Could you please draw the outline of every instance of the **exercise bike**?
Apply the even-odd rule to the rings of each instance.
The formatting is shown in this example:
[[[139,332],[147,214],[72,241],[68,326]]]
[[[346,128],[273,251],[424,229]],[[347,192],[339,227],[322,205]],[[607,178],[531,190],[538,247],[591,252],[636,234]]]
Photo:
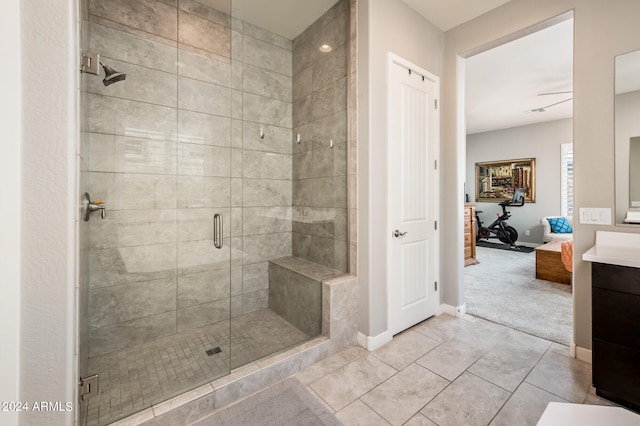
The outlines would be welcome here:
[[[476,241],[480,241],[480,239],[487,239],[496,238],[503,243],[510,245],[511,248],[517,250],[515,243],[518,238],[518,234],[515,228],[508,225],[507,220],[512,215],[505,207],[520,207],[524,205],[525,188],[517,188],[514,192],[512,200],[499,203],[502,209],[502,215],[498,215],[497,219],[487,227],[482,226],[478,213],[482,213],[482,211],[475,211],[477,226],[477,232]]]

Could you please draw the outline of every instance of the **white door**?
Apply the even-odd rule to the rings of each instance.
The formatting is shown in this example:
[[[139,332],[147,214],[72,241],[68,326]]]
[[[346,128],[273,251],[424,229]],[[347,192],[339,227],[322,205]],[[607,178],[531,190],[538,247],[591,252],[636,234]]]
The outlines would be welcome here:
[[[389,329],[394,335],[437,313],[439,306],[439,299],[437,287],[438,271],[438,242],[437,221],[439,195],[437,161],[438,157],[439,117],[437,106],[439,91],[439,78],[394,55],[389,54],[388,121],[388,215],[389,221],[386,234],[388,239],[387,268],[387,280],[389,299]]]

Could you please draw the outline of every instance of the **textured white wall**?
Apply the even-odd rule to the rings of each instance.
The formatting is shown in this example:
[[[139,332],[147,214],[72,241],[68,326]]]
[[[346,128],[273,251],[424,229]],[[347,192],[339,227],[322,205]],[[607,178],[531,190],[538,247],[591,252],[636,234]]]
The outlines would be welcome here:
[[[15,401],[19,400],[18,387],[19,355],[19,325],[20,307],[19,303],[20,285],[20,184],[21,158],[20,147],[21,133],[20,122],[21,118],[20,73],[20,43],[0,43],[0,55],[3,59],[3,65],[0,69],[0,78],[3,101],[0,110],[0,126],[3,130],[3,141],[0,145],[0,197],[2,204],[0,211],[0,274],[2,285],[2,297],[0,297],[0,339],[3,348],[0,352],[0,401]],[[18,40],[20,36],[20,0],[6,0],[3,4],[3,12],[0,16],[0,37],[5,40]],[[4,425],[17,425],[18,416],[16,412],[2,412],[0,416],[0,421]]]
[[[76,199],[75,180],[75,137],[76,133],[75,100],[75,80],[78,73],[75,64],[79,55],[74,43],[74,2],[70,0],[55,1],[23,0],[21,4],[22,82],[23,86],[22,191],[22,231],[20,355],[20,400],[32,403],[38,401],[73,402],[75,375],[73,341],[75,267],[74,228],[75,212],[80,202]],[[73,423],[73,412],[30,412],[20,413],[20,425],[68,425]]]

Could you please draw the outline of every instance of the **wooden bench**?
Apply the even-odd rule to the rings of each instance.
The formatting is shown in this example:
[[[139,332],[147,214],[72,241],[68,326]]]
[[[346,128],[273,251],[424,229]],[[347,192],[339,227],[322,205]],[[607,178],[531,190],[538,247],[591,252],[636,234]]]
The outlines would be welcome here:
[[[557,241],[555,242],[551,242],[535,248],[536,256],[536,278],[539,279],[566,284],[571,284],[571,273],[567,271],[562,262],[561,255],[561,241]]]

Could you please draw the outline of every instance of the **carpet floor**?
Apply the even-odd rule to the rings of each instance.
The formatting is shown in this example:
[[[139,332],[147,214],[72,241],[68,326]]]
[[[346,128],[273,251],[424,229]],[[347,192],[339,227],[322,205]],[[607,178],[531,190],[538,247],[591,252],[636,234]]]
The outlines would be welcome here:
[[[192,425],[193,426],[318,426],[322,425],[331,426],[338,426],[343,425],[329,410],[296,379],[291,378],[276,384],[245,399],[227,408],[220,410]]]
[[[535,253],[525,253],[477,247],[477,258],[480,264],[464,267],[465,297],[467,308],[467,313],[549,340],[568,346],[572,339],[573,319],[571,286],[538,279],[535,278]]]

